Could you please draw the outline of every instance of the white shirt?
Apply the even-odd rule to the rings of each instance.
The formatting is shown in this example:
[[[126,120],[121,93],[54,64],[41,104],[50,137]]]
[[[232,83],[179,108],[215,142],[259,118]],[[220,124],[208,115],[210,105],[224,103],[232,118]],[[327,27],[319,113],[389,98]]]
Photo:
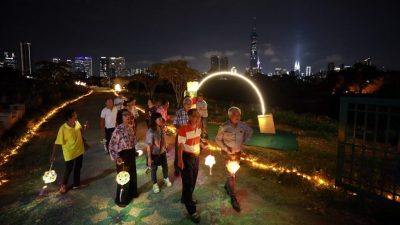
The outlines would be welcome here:
[[[115,128],[116,124],[117,110],[116,106],[115,108],[114,106],[112,110],[106,107],[102,109],[100,117],[103,119],[105,119],[105,128]]]

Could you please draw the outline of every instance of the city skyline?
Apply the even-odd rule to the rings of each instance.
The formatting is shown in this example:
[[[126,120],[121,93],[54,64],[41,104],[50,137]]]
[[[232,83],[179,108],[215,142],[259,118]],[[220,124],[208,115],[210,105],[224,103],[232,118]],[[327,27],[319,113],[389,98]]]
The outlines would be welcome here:
[[[249,36],[252,30],[252,18],[257,17],[258,53],[264,73],[273,72],[275,68],[292,68],[294,61],[300,61],[301,65],[309,65],[316,71],[327,68],[328,63],[351,65],[360,60],[371,56],[375,65],[389,69],[400,69],[396,59],[400,47],[396,38],[399,32],[395,27],[398,20],[393,2],[366,1],[361,7],[357,2],[334,1],[314,2],[310,1],[298,2],[286,1],[274,2],[252,1],[202,1],[201,3],[188,1],[167,1],[155,4],[151,2],[131,3],[127,1],[110,2],[106,1],[76,1],[55,3],[46,0],[38,1],[25,1],[18,0],[3,3],[8,10],[2,16],[4,20],[11,17],[12,12],[19,11],[19,17],[8,21],[1,29],[3,34],[0,44],[0,51],[18,52],[20,40],[26,40],[32,43],[32,61],[47,60],[57,57],[65,59],[80,55],[91,55],[96,66],[100,57],[106,55],[117,55],[125,57],[127,67],[146,67],[153,63],[177,59],[186,59],[190,65],[200,71],[208,71],[210,55],[225,55],[229,57],[230,66],[235,66],[242,73],[249,65]],[[94,68],[94,74],[99,74],[98,68]],[[107,32],[101,29],[109,26]],[[306,71],[303,66],[300,71]]]

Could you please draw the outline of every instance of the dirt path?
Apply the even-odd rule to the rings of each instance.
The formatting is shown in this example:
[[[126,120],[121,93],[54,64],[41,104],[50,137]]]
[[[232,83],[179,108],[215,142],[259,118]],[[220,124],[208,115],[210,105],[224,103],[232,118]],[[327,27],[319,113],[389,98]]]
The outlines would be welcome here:
[[[140,196],[127,207],[122,209],[114,204],[114,198],[116,186],[114,179],[116,174],[114,164],[104,152],[103,148],[99,141],[99,114],[106,96],[111,96],[111,93],[96,93],[72,105],[78,113],[80,122],[88,120],[90,127],[85,136],[92,148],[85,154],[82,172],[82,181],[90,184],[87,188],[79,190],[72,190],[63,195],[58,193],[59,184],[63,169],[63,162],[61,152],[59,152],[55,166],[59,178],[45,190],[45,196],[39,195],[44,184],[40,178],[47,167],[47,159],[58,128],[62,123],[61,114],[52,119],[48,124],[41,129],[40,135],[25,146],[22,154],[14,159],[16,165],[8,167],[13,170],[10,183],[0,187],[0,224],[192,224],[184,207],[180,202],[181,190],[181,178],[175,179],[172,174],[173,150],[169,151],[168,156],[171,178],[174,182],[171,189],[161,185],[161,192],[157,194],[152,194],[150,175],[145,174],[144,156],[137,159],[138,184]],[[225,172],[222,159],[218,153],[214,153],[218,162],[213,169],[213,176],[208,176],[208,167],[204,166],[204,153],[201,157],[199,177],[194,195],[199,202],[198,206],[202,219],[201,224],[294,224],[298,225],[323,224],[366,224],[365,220],[356,216],[343,212],[332,210],[323,213],[310,210],[309,206],[313,204],[313,198],[304,194],[296,186],[282,185],[273,175],[255,170],[243,164],[237,175],[237,183],[238,199],[242,206],[242,213],[237,213],[231,208],[229,199],[224,190]],[[139,127],[139,139],[143,141],[145,128],[142,122]],[[158,179],[161,180],[161,169],[159,169]],[[168,141],[172,142],[173,138],[169,137]]]

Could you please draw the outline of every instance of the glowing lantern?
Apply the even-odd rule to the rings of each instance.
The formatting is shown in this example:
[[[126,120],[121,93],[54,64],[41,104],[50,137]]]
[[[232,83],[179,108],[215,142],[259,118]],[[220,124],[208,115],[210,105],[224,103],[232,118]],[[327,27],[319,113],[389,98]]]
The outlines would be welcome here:
[[[199,87],[199,82],[195,81],[193,82],[187,82],[187,91],[190,92],[197,92],[197,91]]]
[[[116,177],[116,181],[119,185],[123,185],[127,184],[130,180],[130,174],[126,171],[122,171],[118,173]]]
[[[137,150],[138,156],[144,155],[143,154],[143,150]]]
[[[205,165],[209,166],[210,170],[210,175],[212,175],[212,168],[215,163],[216,165],[216,161],[214,156],[210,155],[208,155],[205,159]]]
[[[115,84],[114,89],[116,92],[121,92],[122,90],[121,85],[119,84]]]
[[[258,115],[258,119],[260,132],[261,133],[275,134],[276,133],[274,123],[272,114],[267,114],[265,115]]]
[[[54,171],[56,170],[51,170],[51,169],[47,171],[46,171],[43,176],[42,178],[45,183],[47,184],[52,183],[56,180],[57,176],[56,172]]]
[[[234,174],[237,172],[240,167],[239,163],[236,161],[229,161],[226,166],[229,172],[229,173]]]

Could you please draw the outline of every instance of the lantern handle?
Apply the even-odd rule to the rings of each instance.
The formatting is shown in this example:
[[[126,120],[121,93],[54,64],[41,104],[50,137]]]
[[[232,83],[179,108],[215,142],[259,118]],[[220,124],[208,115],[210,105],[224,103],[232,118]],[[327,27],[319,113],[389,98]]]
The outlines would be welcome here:
[[[53,160],[50,165],[49,171],[52,169],[53,165]]]

